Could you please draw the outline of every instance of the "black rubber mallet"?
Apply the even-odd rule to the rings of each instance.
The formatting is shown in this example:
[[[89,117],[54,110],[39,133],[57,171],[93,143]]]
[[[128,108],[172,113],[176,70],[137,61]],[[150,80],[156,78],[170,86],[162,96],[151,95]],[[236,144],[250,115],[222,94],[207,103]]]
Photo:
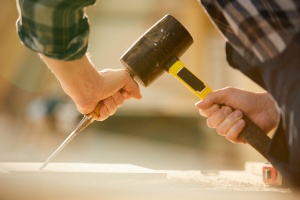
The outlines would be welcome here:
[[[144,86],[148,86],[150,84],[166,71],[171,74],[188,88],[201,99],[205,98],[205,96],[214,90],[210,88],[185,67],[183,63],[179,59],[190,46],[194,42],[190,34],[180,22],[170,15],[166,15],[149,29],[134,43],[120,59],[121,62],[125,68],[135,79],[138,82]],[[258,151],[263,156],[268,160],[267,152],[271,139],[255,124],[247,117],[245,116],[242,118],[246,121],[246,125],[240,134],[239,137],[245,141]]]

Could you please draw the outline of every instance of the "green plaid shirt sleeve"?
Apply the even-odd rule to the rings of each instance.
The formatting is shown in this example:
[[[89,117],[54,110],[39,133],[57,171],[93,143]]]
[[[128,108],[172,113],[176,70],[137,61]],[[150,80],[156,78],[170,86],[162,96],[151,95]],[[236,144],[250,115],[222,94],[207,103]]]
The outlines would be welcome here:
[[[17,22],[17,28],[18,34],[23,44],[32,50],[52,58],[62,60],[74,60],[80,58],[86,53],[88,45],[89,25],[88,19],[84,12],[84,8],[94,4],[96,0],[17,0],[19,16]]]

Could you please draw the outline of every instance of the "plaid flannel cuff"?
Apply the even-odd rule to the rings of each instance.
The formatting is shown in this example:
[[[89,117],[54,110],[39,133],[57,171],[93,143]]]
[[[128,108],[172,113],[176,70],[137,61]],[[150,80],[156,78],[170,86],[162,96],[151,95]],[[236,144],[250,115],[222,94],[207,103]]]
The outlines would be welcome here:
[[[84,7],[93,4],[96,0],[82,1],[67,0],[63,1],[59,0],[47,1],[43,0],[39,1],[27,0],[18,0],[20,16],[17,22],[18,35],[25,46],[36,52],[41,53],[49,57],[62,60],[74,60],[80,58],[86,53],[88,45],[89,26],[88,19],[84,13]]]

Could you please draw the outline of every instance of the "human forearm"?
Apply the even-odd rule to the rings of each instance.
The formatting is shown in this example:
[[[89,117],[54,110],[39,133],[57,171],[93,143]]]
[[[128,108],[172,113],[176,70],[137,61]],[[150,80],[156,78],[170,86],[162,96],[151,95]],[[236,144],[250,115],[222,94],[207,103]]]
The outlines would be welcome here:
[[[87,113],[91,112],[97,103],[94,99],[96,99],[92,91],[95,91],[95,86],[100,85],[102,80],[100,75],[94,67],[86,55],[81,58],[76,60],[70,61],[66,61],[53,59],[41,54],[40,55],[42,60],[46,63],[48,67],[56,77],[59,81],[65,93],[69,95],[78,105],[84,109],[79,110],[83,113]]]

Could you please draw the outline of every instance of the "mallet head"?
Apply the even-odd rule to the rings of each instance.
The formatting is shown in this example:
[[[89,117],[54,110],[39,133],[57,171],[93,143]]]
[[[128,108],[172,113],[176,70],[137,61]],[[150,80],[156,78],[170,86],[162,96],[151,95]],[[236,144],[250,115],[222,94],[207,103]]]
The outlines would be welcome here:
[[[155,80],[165,71],[166,67],[172,59],[176,58],[180,58],[193,42],[192,37],[182,24],[170,15],[166,15],[143,34],[127,51],[121,58],[120,60],[123,65],[140,84],[147,86]]]

